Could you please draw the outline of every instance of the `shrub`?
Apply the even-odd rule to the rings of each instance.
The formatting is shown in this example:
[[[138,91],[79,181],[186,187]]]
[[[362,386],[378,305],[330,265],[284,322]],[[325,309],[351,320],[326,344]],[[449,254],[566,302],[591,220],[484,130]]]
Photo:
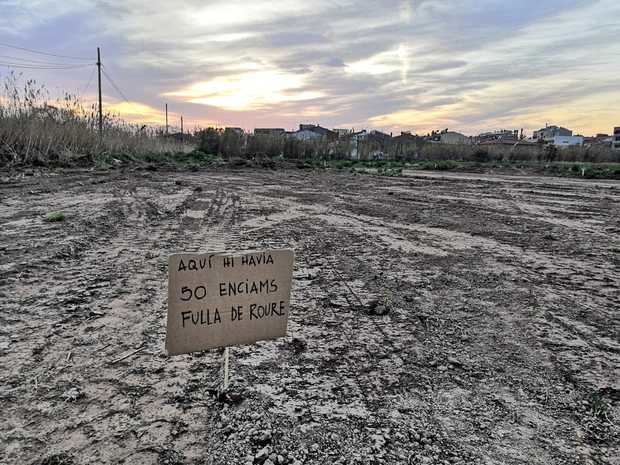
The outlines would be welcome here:
[[[476,149],[474,152],[472,157],[474,161],[479,162],[487,162],[490,160],[489,153],[486,151],[482,149]]]
[[[419,168],[423,170],[439,170],[441,171],[446,170],[450,170],[454,169],[458,167],[457,163],[451,160],[441,160],[439,161],[426,161],[420,164]]]

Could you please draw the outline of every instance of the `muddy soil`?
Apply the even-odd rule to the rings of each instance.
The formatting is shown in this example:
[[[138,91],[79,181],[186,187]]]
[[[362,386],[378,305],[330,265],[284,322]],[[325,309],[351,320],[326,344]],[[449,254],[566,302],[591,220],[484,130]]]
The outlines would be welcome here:
[[[619,464],[620,372],[620,182],[408,172],[399,178],[294,171],[178,172],[73,172],[1,178],[0,196],[0,464],[326,464],[343,463],[406,464]],[[169,358],[164,351],[168,254],[182,251],[259,249],[291,246],[297,253],[288,337],[231,349],[232,390],[241,396],[241,402],[223,402],[215,396],[221,379],[221,352],[215,350]],[[43,220],[50,211],[64,211],[66,221],[51,223]]]

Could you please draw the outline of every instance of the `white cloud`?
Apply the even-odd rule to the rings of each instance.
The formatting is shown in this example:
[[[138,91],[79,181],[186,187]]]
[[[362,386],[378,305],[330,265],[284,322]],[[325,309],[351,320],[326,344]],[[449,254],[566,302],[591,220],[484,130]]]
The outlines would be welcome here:
[[[87,10],[92,3],[85,0],[72,0],[59,2],[54,0],[5,0],[0,5],[2,12],[0,16],[0,33],[5,33],[13,35],[19,35],[28,30],[38,26],[46,22],[50,22],[67,14]]]

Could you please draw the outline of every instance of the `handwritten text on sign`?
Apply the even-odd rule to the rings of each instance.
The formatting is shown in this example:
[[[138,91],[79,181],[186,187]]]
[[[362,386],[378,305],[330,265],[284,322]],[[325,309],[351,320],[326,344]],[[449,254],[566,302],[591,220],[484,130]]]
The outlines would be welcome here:
[[[169,259],[169,279],[166,348],[169,354],[178,354],[218,347],[250,343],[260,340],[285,336],[288,316],[294,255],[292,250],[271,250],[234,256],[217,253],[195,254],[174,254]]]

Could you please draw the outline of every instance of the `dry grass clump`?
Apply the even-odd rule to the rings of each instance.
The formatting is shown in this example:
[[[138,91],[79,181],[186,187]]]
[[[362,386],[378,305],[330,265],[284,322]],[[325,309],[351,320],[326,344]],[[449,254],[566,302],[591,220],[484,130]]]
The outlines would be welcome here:
[[[4,80],[0,97],[0,165],[41,164],[59,164],[92,163],[97,157],[114,155],[137,156],[156,153],[171,153],[183,150],[180,141],[164,137],[152,129],[126,123],[117,116],[106,112],[103,118],[103,136],[99,136],[96,104],[86,109],[79,98],[70,94],[52,101],[45,87],[30,79],[22,81],[20,75],[11,72]]]

